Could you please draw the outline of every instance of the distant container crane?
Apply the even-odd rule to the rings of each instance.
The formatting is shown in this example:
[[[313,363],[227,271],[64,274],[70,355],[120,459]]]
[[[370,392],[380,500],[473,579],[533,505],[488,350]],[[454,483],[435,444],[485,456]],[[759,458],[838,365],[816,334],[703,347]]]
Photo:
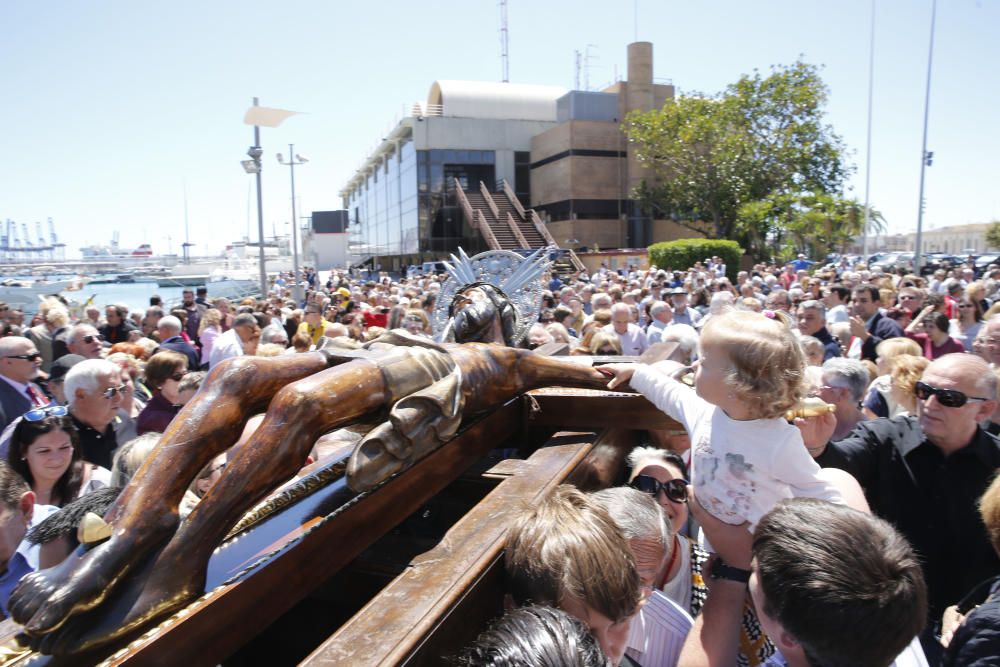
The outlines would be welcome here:
[[[65,260],[65,252],[66,244],[59,242],[58,237],[55,231],[53,220],[50,216],[47,220],[50,234],[50,239],[53,250],[54,259],[59,260]]]
[[[36,222],[36,241],[32,242],[27,223],[20,223],[21,235],[18,234],[18,223],[9,219],[5,221],[0,238],[0,260],[7,263],[20,261],[33,262],[60,259],[65,258],[65,244],[59,244],[56,236],[52,219],[48,217],[48,222],[50,230],[51,243],[46,241],[41,222]]]

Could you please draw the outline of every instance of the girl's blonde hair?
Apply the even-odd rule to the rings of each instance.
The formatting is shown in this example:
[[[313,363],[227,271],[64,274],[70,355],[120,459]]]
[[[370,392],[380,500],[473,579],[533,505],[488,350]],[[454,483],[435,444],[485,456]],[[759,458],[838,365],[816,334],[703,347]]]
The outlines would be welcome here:
[[[221,329],[222,312],[215,308],[207,308],[202,314],[198,330],[199,337],[209,326],[214,326],[217,328]]]
[[[922,351],[918,343],[911,339],[903,337],[896,337],[883,340],[876,347],[876,355],[881,358],[887,361],[894,357],[904,354],[918,356],[922,356]]]
[[[913,412],[916,408],[915,385],[921,378],[930,361],[922,356],[903,353],[893,357],[887,362],[892,385],[898,389],[901,398],[905,397],[906,405],[904,406],[909,412]]]
[[[623,352],[620,340],[616,334],[598,329],[591,338],[589,344],[589,354],[593,355],[597,355],[599,350],[603,347],[610,346],[616,350],[616,354],[621,355]]]
[[[711,317],[703,329],[702,344],[718,346],[725,351],[731,363],[725,382],[731,393],[746,405],[755,418],[777,418],[794,406],[805,396],[807,389],[804,379],[805,358],[800,344],[788,326],[773,313],[765,314],[732,310],[725,313]]]

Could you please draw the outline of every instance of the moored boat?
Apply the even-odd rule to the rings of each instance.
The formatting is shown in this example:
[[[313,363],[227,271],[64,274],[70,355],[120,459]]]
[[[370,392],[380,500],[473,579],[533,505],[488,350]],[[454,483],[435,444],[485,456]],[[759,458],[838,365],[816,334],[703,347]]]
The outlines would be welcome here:
[[[28,313],[34,313],[40,300],[47,296],[60,294],[64,291],[80,290],[88,281],[84,278],[76,277],[77,278],[52,281],[10,278],[0,281],[0,300],[6,303],[12,308],[18,309]]]

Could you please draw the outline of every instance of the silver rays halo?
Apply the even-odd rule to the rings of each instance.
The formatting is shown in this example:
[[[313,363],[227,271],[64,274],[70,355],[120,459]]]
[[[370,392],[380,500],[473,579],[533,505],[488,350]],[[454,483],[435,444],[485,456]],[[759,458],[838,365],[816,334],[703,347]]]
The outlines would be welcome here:
[[[486,282],[499,288],[508,296],[518,313],[517,324],[515,328],[515,345],[523,340],[532,324],[537,321],[544,289],[540,277],[552,265],[547,256],[551,248],[540,248],[526,257],[512,251],[502,250],[487,251],[471,257],[460,247],[457,256],[452,253],[450,262],[443,262],[450,277],[441,287],[432,319],[432,324],[436,341],[445,342],[452,338],[449,326],[448,309],[455,295],[468,285],[479,282]]]

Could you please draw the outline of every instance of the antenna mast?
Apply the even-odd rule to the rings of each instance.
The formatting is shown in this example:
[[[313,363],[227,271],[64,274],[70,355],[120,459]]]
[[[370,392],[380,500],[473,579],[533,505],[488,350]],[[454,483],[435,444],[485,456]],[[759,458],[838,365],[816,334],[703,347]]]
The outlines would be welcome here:
[[[582,53],[578,50],[574,50],[575,68],[574,90],[580,90],[580,83],[581,63]]]
[[[596,58],[596,56],[591,55],[591,49],[595,49],[598,47],[593,44],[587,44],[584,53],[584,90],[590,91],[590,61]]]
[[[500,0],[501,18],[500,36],[501,46],[502,76],[502,82],[509,83],[509,37],[507,7],[507,0]]]

